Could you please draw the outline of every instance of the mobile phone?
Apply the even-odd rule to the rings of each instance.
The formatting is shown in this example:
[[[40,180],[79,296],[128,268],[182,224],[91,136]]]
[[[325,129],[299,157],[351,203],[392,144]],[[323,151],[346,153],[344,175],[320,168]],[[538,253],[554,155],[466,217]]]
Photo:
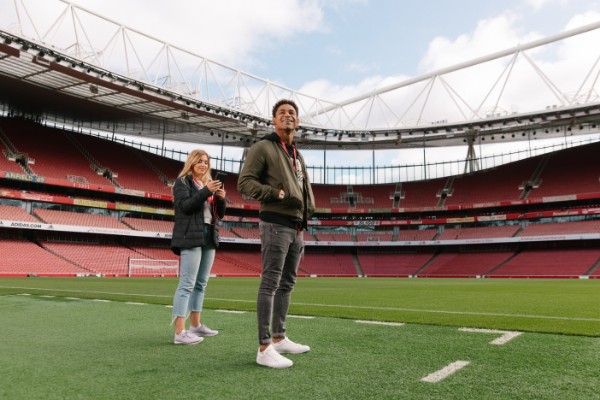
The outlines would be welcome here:
[[[222,187],[225,180],[227,176],[227,173],[222,171],[218,171],[216,175],[215,180],[217,180],[221,182],[221,187]]]

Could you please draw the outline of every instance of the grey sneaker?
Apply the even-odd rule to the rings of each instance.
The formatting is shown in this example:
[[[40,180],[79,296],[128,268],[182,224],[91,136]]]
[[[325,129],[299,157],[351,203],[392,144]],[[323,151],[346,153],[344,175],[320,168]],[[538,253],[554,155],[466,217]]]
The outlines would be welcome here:
[[[278,343],[273,342],[272,345],[277,352],[281,354],[287,353],[288,354],[297,354],[304,353],[310,351],[310,347],[306,345],[299,344],[292,341],[286,337],[282,341],[276,342]]]
[[[265,350],[261,352],[259,348],[256,359],[257,364],[268,367],[278,369],[291,367],[293,365],[293,361],[281,355],[274,349],[273,345],[269,345]]]
[[[190,326],[189,332],[190,332],[195,335],[201,337],[216,336],[219,332],[220,331],[209,329],[206,325],[200,324],[200,325],[196,327],[192,327]]]
[[[190,333],[191,332],[183,330],[180,334],[175,334],[174,339],[174,344],[193,345],[197,344],[203,341],[205,339],[202,337],[200,337]]]

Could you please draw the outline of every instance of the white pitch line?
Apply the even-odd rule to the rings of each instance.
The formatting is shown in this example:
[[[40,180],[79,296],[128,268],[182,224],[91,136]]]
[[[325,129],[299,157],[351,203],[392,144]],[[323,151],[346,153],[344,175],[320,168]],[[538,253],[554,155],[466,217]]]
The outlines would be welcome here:
[[[226,313],[237,314],[243,314],[247,313],[245,311],[231,310],[213,310],[216,312]]]
[[[436,383],[448,377],[466,366],[471,362],[467,361],[459,361],[454,362],[443,368],[433,373],[428,375],[421,379],[421,381],[431,383]]]
[[[315,317],[313,316],[296,315],[295,315],[288,315],[289,318],[306,319],[315,319]]]
[[[499,338],[496,339],[490,342],[490,344],[497,345],[502,345],[515,338],[521,335],[523,333],[521,332],[507,332]]]
[[[125,302],[125,304],[134,305],[147,305],[147,303],[133,302]]]
[[[329,304],[307,303],[300,303],[294,302],[294,306],[312,306],[317,307],[340,308],[368,310],[385,311],[401,311],[419,313],[428,313],[458,315],[491,316],[498,317],[523,318],[568,321],[600,322],[600,318],[592,318],[570,317],[554,316],[519,314],[492,313],[480,312],[440,310],[416,309],[409,308],[387,307],[377,307]],[[172,295],[158,295],[95,291],[89,291],[60,289],[59,292],[80,293],[110,294],[114,295],[144,297],[159,298],[172,298]],[[0,288],[9,289],[17,289],[43,291],[57,291],[57,289],[45,288],[18,287],[8,286],[0,286]],[[210,300],[249,303],[255,303],[256,300],[233,299],[213,298],[205,298],[205,300]],[[24,296],[30,294],[20,294]]]
[[[81,298],[75,297],[65,297],[65,299],[72,300],[81,300]]]
[[[522,334],[522,332],[512,331],[507,331],[488,329],[466,328],[459,328],[459,331],[477,333],[481,333],[500,334],[501,336],[489,342],[489,344],[498,345],[503,345]]]
[[[92,299],[93,302],[102,302],[106,303],[111,302],[111,300],[101,299]]]
[[[358,323],[376,325],[395,326],[401,326],[406,325],[403,323],[388,322],[382,321],[375,321],[361,320],[357,320],[354,322]]]
[[[41,295],[38,297],[43,298],[54,298],[57,296],[49,295]]]

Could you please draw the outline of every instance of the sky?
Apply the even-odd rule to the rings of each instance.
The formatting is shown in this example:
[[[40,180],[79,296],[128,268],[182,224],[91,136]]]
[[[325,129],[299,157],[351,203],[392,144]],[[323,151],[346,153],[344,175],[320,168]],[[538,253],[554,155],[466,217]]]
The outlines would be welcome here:
[[[177,0],[70,0],[75,4],[134,29],[141,31],[202,56],[304,93],[332,101],[338,101],[366,93],[389,82],[396,82],[554,34],[585,24],[600,21],[600,0],[507,0],[503,1],[455,0],[404,1],[399,0]],[[412,155],[400,154],[396,151],[377,158],[385,164],[422,162],[422,151]],[[370,165],[373,158],[369,151],[351,158],[358,165]],[[335,152],[327,157],[328,165],[348,160],[347,156],[336,157]],[[310,154],[308,163],[322,164],[322,155]],[[464,158],[466,149],[455,152],[444,151],[444,156],[454,152],[457,159]],[[433,150],[428,159],[436,158]],[[14,1],[0,0],[0,4]]]

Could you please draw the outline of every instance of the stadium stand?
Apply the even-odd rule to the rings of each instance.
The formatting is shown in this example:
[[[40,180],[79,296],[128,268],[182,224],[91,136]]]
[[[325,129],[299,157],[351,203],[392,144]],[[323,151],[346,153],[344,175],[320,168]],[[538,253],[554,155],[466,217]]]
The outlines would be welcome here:
[[[507,277],[511,278],[524,277],[533,277],[546,278],[550,277],[565,278],[576,278],[585,274],[595,265],[600,261],[600,249],[561,249],[559,250],[530,250],[521,252],[496,269],[486,274],[491,277]]]
[[[353,237],[350,233],[337,231],[323,231],[319,230],[314,232],[313,236],[319,241],[326,241],[351,242],[355,241]]]
[[[123,188],[170,195],[172,194],[172,190],[166,183],[162,182],[159,175],[150,168],[144,161],[147,157],[141,158],[139,150],[133,149],[125,145],[110,142],[106,140],[85,135],[78,135],[76,139],[93,157],[101,167],[109,169],[115,180]],[[166,176],[163,172],[162,175]]]
[[[359,232],[356,233],[356,237],[357,241],[393,241],[393,231],[387,231],[381,231]]]
[[[405,253],[396,251],[392,252],[387,251],[383,252],[380,250],[376,252],[367,249],[358,251],[358,256],[364,275],[375,277],[406,277],[415,275],[419,269],[420,269],[433,257],[433,253],[427,252],[414,253],[410,252]]]
[[[532,223],[527,226],[517,235],[521,237],[532,236],[557,235],[600,233],[600,219],[583,221],[552,223]]]
[[[231,231],[235,236],[246,239],[260,239],[260,232],[258,228],[259,227],[233,227],[232,226]]]
[[[40,222],[36,218],[20,207],[14,206],[4,205],[0,205],[0,220],[24,221],[29,222]]]
[[[120,221],[132,229],[140,231],[157,232],[165,232],[169,233],[173,231],[173,227],[174,223],[173,221],[153,220],[127,217],[123,217]]]
[[[100,174],[95,172],[93,162],[87,159],[73,144],[68,138],[74,136],[74,134],[19,120],[0,118],[0,126],[2,130],[18,151],[27,154],[35,163],[30,165],[31,172],[36,175],[74,182],[85,183],[101,186],[112,186],[111,182],[106,179]]]
[[[325,252],[318,251],[320,252],[306,253],[305,254],[300,263],[299,272],[310,275],[323,276],[336,276],[343,277],[358,276],[358,274],[352,255],[347,253]]]
[[[408,182],[402,183],[401,188],[401,196],[399,202],[399,208],[412,208],[435,207],[439,202],[438,193],[442,191],[446,185],[447,180],[445,177],[440,179],[436,179],[424,181]]]
[[[533,188],[530,197],[540,197],[600,192],[600,165],[597,161],[598,154],[600,154],[600,143],[595,143],[578,148],[568,149],[558,152],[547,154],[548,160],[540,175],[539,182],[539,187]],[[576,169],[571,167],[577,165]]]
[[[492,238],[503,238],[512,237],[519,231],[520,227],[517,225],[507,226],[489,226],[479,227],[457,228],[452,228],[446,227],[442,233],[438,236],[437,240],[450,240],[469,239]]]
[[[522,195],[524,190],[521,186],[530,180],[537,166],[541,161],[541,157],[535,157],[500,166],[490,170],[486,170],[454,177],[452,181],[451,191],[451,195],[447,196],[444,203],[445,206],[468,204],[486,203],[511,200],[518,200]]]
[[[103,243],[92,244],[78,243],[42,242],[42,246],[57,255],[84,268],[89,271],[106,276],[127,276],[128,272],[128,260],[131,258],[140,258],[140,253],[117,244]]]
[[[0,254],[2,254],[2,262],[0,262],[0,274],[7,276],[34,276],[38,275],[49,276],[69,276],[85,274],[89,274],[90,271],[73,264],[58,256],[47,251],[41,247],[34,243],[26,240],[10,239],[4,239],[0,241]]]
[[[211,271],[211,274],[218,276],[259,276],[262,269],[262,264],[260,251],[219,250],[216,255],[215,262]]]
[[[299,271],[301,275],[334,276],[399,276],[442,277],[459,276],[522,277],[600,275],[597,265],[598,257],[589,249],[579,249],[579,241],[566,242],[561,252],[548,246],[537,249],[522,248],[515,240],[541,242],[546,236],[588,235],[592,248],[599,239],[593,239],[600,231],[596,196],[597,171],[594,161],[598,145],[588,145],[562,153],[540,156],[484,171],[447,178],[387,185],[313,185],[318,205],[321,209],[305,238],[309,243]],[[25,121],[1,118],[0,128],[7,139],[0,143],[6,149],[12,146],[35,160],[29,171],[22,169],[16,179],[3,179],[0,196],[9,199],[0,208],[0,220],[44,223],[82,228],[64,241],[37,239],[36,227],[29,227],[27,239],[6,234],[12,229],[0,228],[0,242],[6,250],[14,240],[41,259],[39,267],[28,260],[26,268],[17,271],[14,263],[0,274],[17,273],[24,275],[81,274],[126,275],[128,258],[178,260],[167,246],[173,223],[164,211],[172,206],[169,199],[146,197],[146,193],[171,194],[170,183],[181,167],[181,163],[101,139],[44,127]],[[236,240],[258,240],[257,214],[258,202],[242,197],[236,190],[237,175],[231,172],[227,178],[229,208],[235,216],[220,228],[221,236],[228,239],[218,251],[212,274],[223,276],[259,276],[261,266],[259,245],[241,251]],[[119,175],[114,182],[144,193],[139,194],[107,192],[100,188],[113,188],[110,181],[94,172],[85,156],[89,152],[94,162],[104,163]],[[29,173],[44,175],[72,183],[79,177],[99,185],[80,192],[75,186],[46,185],[17,179]],[[123,238],[133,235],[143,236],[150,232],[161,233],[160,243],[128,245]],[[481,248],[461,248],[460,252],[436,242],[445,240],[485,243]],[[525,202],[543,193],[569,195],[567,199]],[[127,236],[98,237],[88,238],[104,229],[127,231]],[[410,224],[379,225],[379,220],[410,219]],[[53,208],[68,208],[82,203],[88,212],[60,211]],[[575,167],[568,173],[559,173],[560,164],[570,163]],[[336,246],[336,242],[354,242],[352,247]],[[56,261],[62,266],[49,269],[44,265]],[[487,222],[473,222],[479,214]],[[578,200],[576,194],[590,194],[582,200]],[[40,136],[51,143],[41,143]],[[498,250],[497,241],[505,244]],[[564,253],[573,258],[557,256]]]
[[[434,239],[437,234],[437,229],[426,229],[422,230],[414,229],[403,229],[399,231],[397,241],[429,241]]]
[[[366,210],[373,209],[388,209],[393,208],[394,204],[393,201],[393,197],[395,186],[394,184],[378,184],[376,185],[351,185],[352,192],[355,196],[360,195],[356,198],[364,200],[362,201],[355,202],[357,208]]]
[[[104,215],[53,210],[40,208],[33,211],[43,222],[51,224],[73,225],[78,226],[94,227],[114,229],[120,229],[131,230],[128,226],[113,218],[105,215]]]
[[[512,256],[514,252],[488,252],[487,251],[474,253],[443,253],[438,255],[422,270],[416,274],[420,277],[476,277],[485,275],[487,271],[500,265]]]

